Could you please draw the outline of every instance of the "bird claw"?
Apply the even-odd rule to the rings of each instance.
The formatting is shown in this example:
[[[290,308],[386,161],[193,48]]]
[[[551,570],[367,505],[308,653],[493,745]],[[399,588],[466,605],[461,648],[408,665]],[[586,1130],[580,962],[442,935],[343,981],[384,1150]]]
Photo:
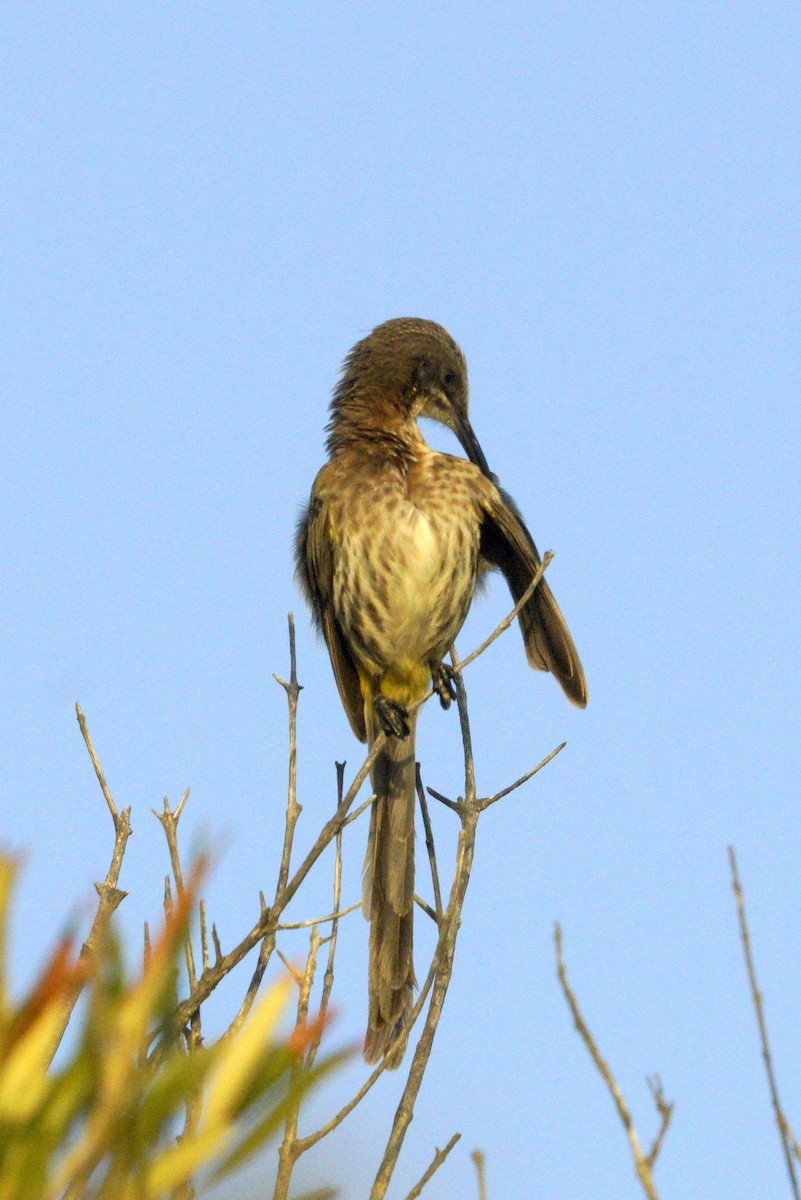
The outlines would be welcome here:
[[[400,738],[406,738],[410,733],[408,709],[380,694],[374,697],[374,709],[383,732],[388,736],[394,736]]]
[[[441,705],[444,709],[449,708],[452,701],[456,700],[457,694],[455,681],[456,673],[450,666],[442,662],[432,666],[432,685],[439,698]]]

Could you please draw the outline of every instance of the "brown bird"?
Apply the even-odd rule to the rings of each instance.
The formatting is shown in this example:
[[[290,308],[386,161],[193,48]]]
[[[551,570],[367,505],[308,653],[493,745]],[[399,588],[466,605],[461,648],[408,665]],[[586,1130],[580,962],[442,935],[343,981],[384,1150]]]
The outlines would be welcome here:
[[[405,1049],[405,1030],[415,987],[412,944],[414,876],[415,757],[416,711],[409,711],[432,683],[446,709],[455,695],[452,670],[442,661],[465,619],[481,573],[499,567],[517,603],[541,560],[514,501],[496,484],[469,422],[467,372],[463,353],[443,327],[424,319],[398,318],[378,326],[349,352],[333,395],[327,445],[329,460],[318,473],[296,537],[297,572],[315,621],[324,635],[342,701],[356,737],[371,744],[380,730],[387,735],[371,774],[374,797],[364,872],[363,909],[370,922],[368,1023],[363,1056],[373,1064],[388,1052],[388,1066],[398,1066]],[[519,615],[529,665],[553,673],[570,701],[582,708],[588,700],[584,672],[568,628],[546,581],[541,581]],[[470,460],[434,451],[420,435],[418,417],[436,418],[455,433]]]

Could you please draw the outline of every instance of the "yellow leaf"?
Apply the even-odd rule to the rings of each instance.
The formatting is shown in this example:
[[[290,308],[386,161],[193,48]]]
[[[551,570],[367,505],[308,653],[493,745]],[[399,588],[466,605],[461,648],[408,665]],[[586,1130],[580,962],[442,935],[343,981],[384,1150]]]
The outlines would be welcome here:
[[[63,1017],[60,1004],[53,1003],[44,1008],[20,1038],[14,1043],[0,1070],[0,1119],[15,1122],[25,1121],[34,1113],[44,1097],[50,1084],[47,1071],[61,1027]]]
[[[219,1124],[224,1125],[236,1109],[239,1099],[249,1084],[258,1060],[259,1052],[275,1029],[286,1007],[294,982],[288,975],[270,987],[238,1033],[227,1043],[220,1046],[220,1055],[209,1076],[202,1122],[203,1129],[209,1129]]]
[[[149,1200],[154,1200],[187,1181],[215,1155],[223,1150],[233,1134],[235,1128],[231,1125],[210,1130],[201,1130],[197,1134],[182,1138],[179,1142],[164,1152],[149,1168],[146,1177],[146,1195]]]
[[[9,1003],[6,992],[5,965],[7,961],[7,936],[10,900],[18,869],[17,859],[3,852],[0,856],[0,1013],[4,1013]]]

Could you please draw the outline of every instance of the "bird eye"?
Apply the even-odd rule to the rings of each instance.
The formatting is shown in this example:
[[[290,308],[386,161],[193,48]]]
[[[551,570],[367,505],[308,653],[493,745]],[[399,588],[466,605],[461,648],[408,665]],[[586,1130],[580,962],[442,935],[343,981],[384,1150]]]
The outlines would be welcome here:
[[[443,377],[443,381],[445,385],[450,386],[455,383],[456,379],[456,375],[454,371],[449,369],[444,373]]]

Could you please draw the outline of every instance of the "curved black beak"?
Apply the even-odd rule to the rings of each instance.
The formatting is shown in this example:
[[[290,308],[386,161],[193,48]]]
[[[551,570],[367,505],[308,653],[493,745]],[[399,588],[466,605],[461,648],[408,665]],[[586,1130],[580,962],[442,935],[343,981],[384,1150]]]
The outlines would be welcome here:
[[[456,434],[469,459],[489,478],[494,478],[490,470],[486,459],[466,414],[456,413]]]

